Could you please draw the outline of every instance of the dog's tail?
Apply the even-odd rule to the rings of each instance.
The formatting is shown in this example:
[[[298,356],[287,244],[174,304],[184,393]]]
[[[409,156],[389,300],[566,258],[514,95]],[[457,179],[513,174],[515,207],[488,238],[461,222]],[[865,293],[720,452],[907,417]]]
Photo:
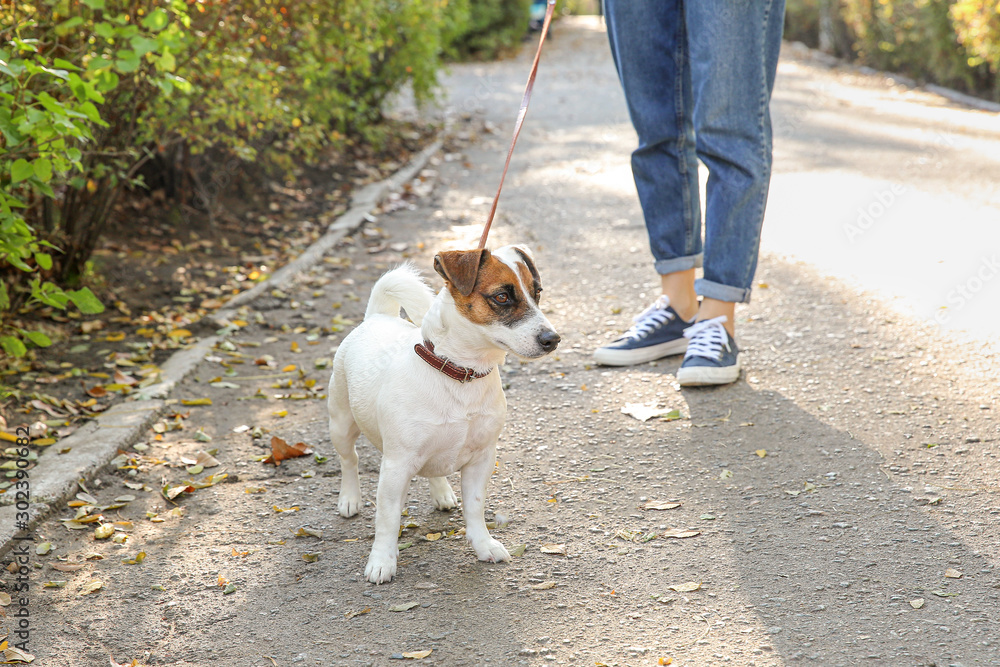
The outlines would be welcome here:
[[[383,314],[399,317],[401,307],[410,320],[419,327],[432,302],[434,294],[417,269],[411,263],[407,262],[384,274],[373,286],[365,315],[366,319],[375,314]]]

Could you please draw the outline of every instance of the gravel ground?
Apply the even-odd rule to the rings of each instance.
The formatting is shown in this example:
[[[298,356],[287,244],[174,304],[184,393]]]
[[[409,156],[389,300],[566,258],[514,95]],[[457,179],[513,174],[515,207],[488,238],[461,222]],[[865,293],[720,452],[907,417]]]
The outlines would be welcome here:
[[[542,305],[564,339],[557,353],[539,362],[510,361],[503,370],[510,409],[487,505],[497,539],[524,552],[506,564],[481,564],[459,534],[461,511],[434,511],[423,480],[411,486],[397,579],[379,588],[363,581],[373,531],[378,455],[368,442],[359,444],[364,509],[350,521],[335,513],[340,468],[326,434],[324,400],[273,397],[323,391],[329,374],[322,367],[342,336],[315,330],[361,317],[370,286],[383,270],[408,255],[439,285],[430,267],[434,251],[473,245],[488,207],[507,141],[506,117],[515,113],[528,54],[505,64],[457,67],[448,84],[459,112],[487,108],[485,131],[477,121],[456,124],[457,139],[422,178],[423,197],[405,199],[283,292],[255,303],[242,329],[174,393],[177,400],[212,397],[212,406],[177,406],[185,430],[170,430],[133,455],[138,471],[110,471],[85,486],[100,506],[128,493],[136,498],[104,513],[128,538],[122,545],[59,525],[73,510],[43,524],[38,533],[55,548],[35,557],[31,651],[44,666],[103,665],[135,659],[150,665],[391,665],[406,652],[433,651],[419,664],[454,665],[786,665],[999,665],[1000,633],[997,356],[989,346],[904,315],[883,297],[776,251],[763,254],[752,304],[736,311],[746,370],[740,381],[728,387],[680,390],[674,378],[680,358],[620,370],[591,366],[590,353],[654,298],[656,285],[627,165],[631,133],[598,25],[563,22],[552,37],[491,243],[527,242],[535,251],[545,290]],[[224,467],[230,477],[167,502],[158,490],[188,478],[181,457],[212,447],[222,465],[194,475],[197,480]],[[272,435],[309,444],[317,454],[269,466],[258,461]],[[621,411],[634,402],[677,410],[680,418],[641,421]],[[794,64],[800,76],[838,76],[801,59]],[[62,559],[84,564],[74,573],[52,569]],[[543,545],[563,545],[566,553],[543,553]],[[323,537],[293,535],[303,526]],[[209,387],[216,377],[237,387]],[[274,367],[252,363],[271,354]],[[102,589],[81,595],[94,579]],[[244,426],[267,431],[258,440]],[[163,515],[177,505],[184,516]]]

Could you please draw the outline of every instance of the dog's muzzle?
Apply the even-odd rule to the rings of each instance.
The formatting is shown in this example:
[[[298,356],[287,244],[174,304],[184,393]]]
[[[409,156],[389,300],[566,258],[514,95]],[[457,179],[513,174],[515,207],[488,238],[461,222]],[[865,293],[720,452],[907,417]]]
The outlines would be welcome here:
[[[552,352],[558,345],[562,338],[554,330],[545,330],[537,336],[537,341],[542,350],[546,353]]]

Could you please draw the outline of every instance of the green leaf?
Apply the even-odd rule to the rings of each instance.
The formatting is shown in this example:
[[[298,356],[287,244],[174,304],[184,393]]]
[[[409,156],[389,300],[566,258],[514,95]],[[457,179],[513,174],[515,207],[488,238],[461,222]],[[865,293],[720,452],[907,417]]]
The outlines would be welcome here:
[[[15,183],[21,182],[34,175],[34,170],[30,162],[22,158],[15,161],[11,169],[11,174],[12,182]]]
[[[44,270],[50,270],[52,267],[52,259],[50,254],[44,253],[35,253],[34,257],[37,264]]]
[[[47,182],[51,180],[52,176],[52,165],[51,161],[45,158],[37,158],[33,164],[34,175],[42,182]]]
[[[57,35],[64,36],[70,33],[75,28],[85,23],[83,16],[75,16],[56,26],[55,31]]]
[[[66,294],[82,313],[87,314],[97,314],[104,311],[104,306],[91,291],[88,287],[84,287],[75,291],[67,291]]]
[[[6,285],[4,281],[0,281],[0,311],[4,311],[10,309],[10,303]]]
[[[49,347],[52,343],[51,339],[43,333],[38,331],[31,331],[19,330],[22,335],[38,347]]]
[[[12,357],[22,357],[27,353],[27,349],[20,340],[12,336],[0,336],[0,346],[2,346],[5,352]]]
[[[109,23],[101,21],[103,22],[96,23],[94,27],[94,33],[98,36],[105,39],[112,39],[114,36],[114,27]]]
[[[141,61],[134,51],[127,49],[123,49],[117,52],[118,58],[115,62],[116,68],[123,73],[131,73],[138,69],[141,65]]]
[[[162,9],[158,8],[143,19],[141,23],[143,27],[153,32],[158,32],[164,29],[169,24],[169,15]]]
[[[53,61],[53,65],[57,68],[64,69],[62,70],[82,71],[82,69],[76,65],[68,61],[56,57]]]
[[[93,10],[105,10],[105,0],[83,0],[83,3]]]

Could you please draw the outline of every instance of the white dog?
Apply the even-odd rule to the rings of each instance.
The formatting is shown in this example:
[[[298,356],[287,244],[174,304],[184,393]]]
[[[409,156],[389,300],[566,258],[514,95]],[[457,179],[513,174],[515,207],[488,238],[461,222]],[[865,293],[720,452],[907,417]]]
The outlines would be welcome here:
[[[376,534],[365,572],[366,579],[380,585],[395,576],[400,516],[410,480],[416,475],[429,478],[431,498],[438,509],[455,508],[458,499],[444,476],[460,470],[467,535],[480,561],[499,562],[511,559],[503,545],[489,534],[484,518],[486,486],[495,467],[496,443],[505,421],[506,402],[498,369],[508,352],[523,358],[538,358],[554,350],[561,339],[537,305],[541,286],[530,252],[525,246],[507,246],[492,252],[485,250],[442,252],[435,257],[434,267],[447,283],[436,297],[410,263],[386,273],[374,285],[363,322],[345,338],[335,356],[328,397],[331,439],[342,461],[342,481],[337,509],[344,518],[357,514],[362,503],[355,440],[360,431],[383,453],[376,500]],[[412,323],[399,317],[401,306]]]

